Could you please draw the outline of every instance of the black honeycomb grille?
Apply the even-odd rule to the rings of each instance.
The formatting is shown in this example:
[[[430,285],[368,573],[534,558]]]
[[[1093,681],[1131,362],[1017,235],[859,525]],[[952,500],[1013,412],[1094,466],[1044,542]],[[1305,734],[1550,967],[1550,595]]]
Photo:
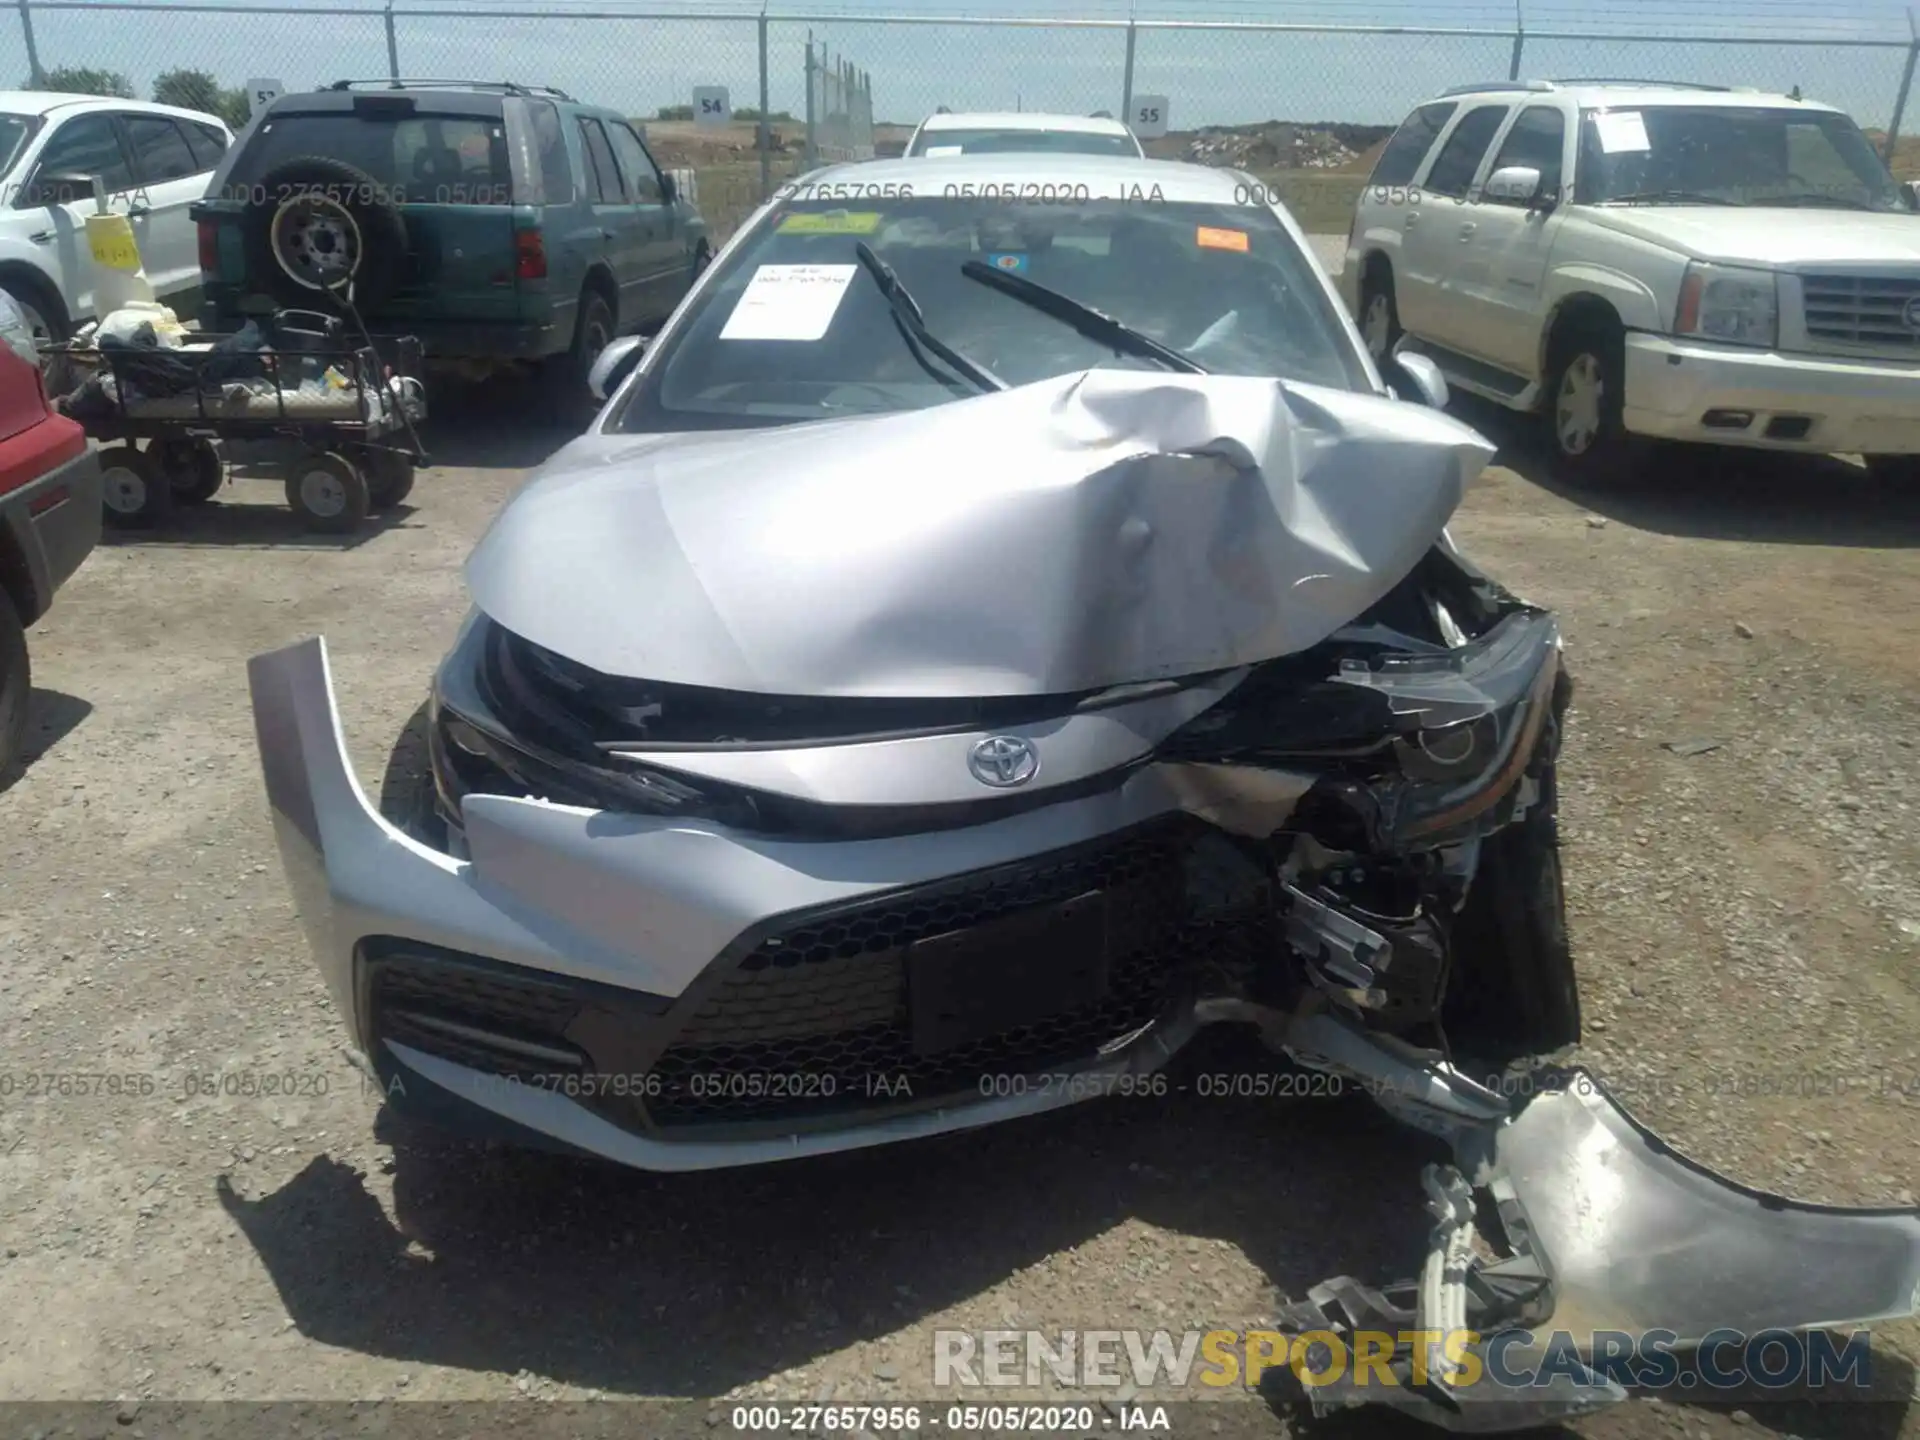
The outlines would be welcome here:
[[[651,1122],[660,1127],[797,1118],[947,1096],[978,1096],[983,1075],[1024,1074],[1084,1060],[1152,1022],[1174,997],[1181,975],[1208,929],[1190,919],[1185,868],[1193,833],[1183,822],[1145,828],[1088,850],[1056,854],[811,917],[762,939],[705,997],[652,1068],[660,1083],[645,1103]],[[1018,913],[1071,900],[1092,890],[1107,892],[1114,945],[1104,999],[926,1057],[914,1046],[908,1006],[906,947],[929,937],[970,930]],[[876,1099],[870,1078],[883,1078],[882,1099]]]
[[[383,959],[374,971],[371,995],[376,1032],[380,1036],[486,1073],[532,1079],[583,1069],[586,1057],[565,1036],[581,1009],[580,999],[567,987],[434,957],[397,956]]]

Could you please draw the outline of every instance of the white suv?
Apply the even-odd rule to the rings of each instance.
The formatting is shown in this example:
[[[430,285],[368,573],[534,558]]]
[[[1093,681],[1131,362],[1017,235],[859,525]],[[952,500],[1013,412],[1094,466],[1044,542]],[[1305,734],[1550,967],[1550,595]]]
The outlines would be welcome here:
[[[1341,286],[1376,359],[1398,350],[1430,356],[1453,385],[1520,411],[1545,411],[1555,449],[1570,474],[1591,482],[1618,476],[1629,436],[1864,456],[1877,472],[1920,475],[1920,219],[1861,129],[1838,109],[1785,96],[1643,82],[1537,81],[1462,87],[1414,110],[1384,148],[1351,228]]]
[[[95,208],[90,178],[100,176],[112,209],[128,213],[145,272],[157,296],[186,315],[188,297],[201,285],[197,232],[187,208],[204,195],[214,169],[233,137],[227,125],[212,115],[146,102],[47,92],[0,92],[0,285],[21,311],[39,343],[66,338],[75,323],[93,314],[91,253],[85,219]]]

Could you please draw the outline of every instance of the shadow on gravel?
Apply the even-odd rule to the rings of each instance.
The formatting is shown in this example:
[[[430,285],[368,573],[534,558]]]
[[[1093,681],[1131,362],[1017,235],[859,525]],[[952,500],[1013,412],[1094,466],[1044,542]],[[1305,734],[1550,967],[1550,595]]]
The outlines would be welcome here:
[[[1715,447],[1679,445],[1650,447],[1638,461],[1635,471],[1612,488],[1581,487],[1560,476],[1537,433],[1539,420],[1517,416],[1469,396],[1458,398],[1452,411],[1501,447],[1495,462],[1582,509],[1650,532],[1697,539],[1891,549],[1920,547],[1920,486],[1902,486],[1872,479],[1861,467],[1826,456],[1792,456]]]
[[[23,746],[14,763],[0,771],[0,795],[17,782],[34,764],[75,730],[94,711],[91,702],[67,693],[35,687],[30,693],[28,705],[28,722]]]
[[[312,531],[286,504],[224,503],[217,499],[179,511],[150,530],[104,530],[101,541],[103,547],[163,547],[282,550],[295,549],[347,551],[355,549],[406,523],[417,511],[407,502],[370,516],[361,527],[350,533],[336,534]],[[248,497],[267,497],[281,482],[242,476],[234,484]]]
[[[1362,1101],[1305,1101],[1283,1106],[1179,1098],[1107,1101],[970,1134],[747,1169],[663,1177],[529,1153],[454,1145],[389,1120],[397,1226],[356,1172],[322,1156],[279,1191],[248,1201],[220,1179],[220,1199],[260,1256],[300,1332],[324,1343],[393,1359],[511,1374],[525,1369],[570,1384],[659,1396],[711,1396],[966,1304],[1031,1267],[1049,1267],[1047,1313],[1019,1315],[1006,1303],[957,1324],[1183,1328],[1215,1317],[1153,1311],[1154,1271],[1213,1262],[1180,1242],[1134,1251],[1145,1296],[1121,1315],[1076,1300],[1075,1248],[1130,1220],[1237,1247],[1281,1290],[1295,1295],[1336,1272],[1383,1278],[1415,1273],[1428,1229],[1417,1178],[1427,1144]],[[901,1399],[921,1399],[931,1379],[931,1354],[895,1353]]]
[[[535,382],[509,375],[475,383],[441,378],[429,395],[429,417],[420,437],[434,467],[512,468],[525,469],[537,466],[582,432],[582,428],[556,425]]]

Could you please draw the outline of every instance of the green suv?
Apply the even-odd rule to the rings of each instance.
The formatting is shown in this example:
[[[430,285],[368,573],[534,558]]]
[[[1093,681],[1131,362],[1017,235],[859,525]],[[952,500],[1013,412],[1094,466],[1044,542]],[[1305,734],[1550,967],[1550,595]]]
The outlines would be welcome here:
[[[705,225],[625,117],[548,88],[475,82],[341,81],[324,90],[277,97],[227,152],[196,207],[206,330],[228,331],[283,307],[318,309],[329,291],[345,293],[374,336],[417,335],[430,361],[540,364],[556,383],[555,394],[577,410],[590,404],[585,380],[599,351],[621,333],[650,330],[669,315],[712,254]]]

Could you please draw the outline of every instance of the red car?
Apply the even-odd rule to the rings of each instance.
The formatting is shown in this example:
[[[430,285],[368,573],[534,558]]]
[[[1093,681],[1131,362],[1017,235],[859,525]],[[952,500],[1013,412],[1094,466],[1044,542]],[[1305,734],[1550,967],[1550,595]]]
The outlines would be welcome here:
[[[75,572],[98,541],[102,522],[100,470],[80,424],[52,410],[46,395],[30,329],[10,300],[0,293],[0,418],[0,785],[4,785],[22,746],[27,725],[30,677],[25,631],[47,611],[55,591]]]

